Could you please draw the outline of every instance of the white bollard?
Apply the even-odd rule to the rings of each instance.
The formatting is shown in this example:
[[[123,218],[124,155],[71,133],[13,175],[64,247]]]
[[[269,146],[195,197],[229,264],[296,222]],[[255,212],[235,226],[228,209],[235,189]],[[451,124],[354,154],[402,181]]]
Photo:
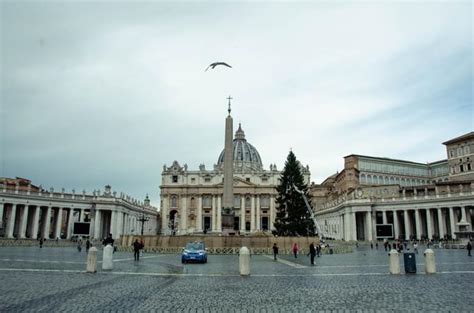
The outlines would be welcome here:
[[[240,275],[245,276],[251,275],[250,274],[250,252],[248,248],[244,246],[244,247],[241,248],[239,254],[239,263]]]
[[[389,272],[392,274],[400,274],[400,268],[399,253],[394,249],[392,249],[389,253]]]
[[[86,272],[91,273],[95,273],[97,270],[97,265],[96,267],[97,259],[97,250],[95,247],[91,247],[89,250],[87,257],[87,265]]]
[[[103,258],[102,269],[105,270],[112,270],[113,268],[113,249],[112,245],[109,244],[104,248],[103,253]]]
[[[425,271],[427,274],[431,274],[436,273],[436,268],[434,252],[432,249],[426,249],[424,253],[425,259]]]

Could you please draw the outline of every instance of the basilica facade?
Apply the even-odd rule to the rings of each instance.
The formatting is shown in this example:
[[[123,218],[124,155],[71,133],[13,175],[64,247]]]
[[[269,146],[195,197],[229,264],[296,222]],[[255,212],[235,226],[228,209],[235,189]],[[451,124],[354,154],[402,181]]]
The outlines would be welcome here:
[[[193,233],[221,233],[224,184],[224,149],[217,158],[217,162],[211,169],[207,169],[204,164],[200,165],[198,170],[189,170],[186,164],[181,165],[178,161],[174,161],[170,166],[164,165],[162,173],[161,192],[161,205],[162,233],[181,235]],[[261,157],[256,148],[247,141],[245,134],[240,123],[233,140],[232,150],[233,158],[233,208],[235,212],[234,223],[234,231],[241,234],[272,230],[276,215],[275,200],[277,194],[275,188],[278,184],[281,174],[276,165],[270,164],[269,169],[264,169]],[[309,184],[310,178],[309,167],[302,167],[305,182]]]
[[[329,177],[320,184],[311,184],[310,189],[316,217],[324,236],[337,239],[373,241],[379,239],[455,239],[472,231],[474,215],[474,131],[445,142],[447,159],[430,163],[423,163],[353,154],[345,157],[343,170]]]

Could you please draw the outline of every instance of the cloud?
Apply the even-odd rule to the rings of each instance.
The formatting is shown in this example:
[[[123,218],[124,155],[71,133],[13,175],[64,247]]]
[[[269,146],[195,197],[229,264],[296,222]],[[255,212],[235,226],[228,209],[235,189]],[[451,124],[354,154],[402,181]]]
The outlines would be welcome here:
[[[1,13],[1,139],[2,176],[25,176],[40,185],[92,190],[110,184],[117,189],[142,199],[148,192],[154,204],[158,205],[162,166],[176,160],[194,170],[203,162],[209,168],[216,162],[224,144],[224,120],[227,113],[227,95],[233,96],[232,113],[235,125],[241,121],[248,140],[260,151],[265,167],[274,162],[281,169],[290,147],[304,164],[310,164],[313,181],[320,182],[343,167],[343,156],[353,153],[404,159],[421,162],[438,160],[446,156],[441,142],[473,130],[472,87],[472,3],[353,2],[261,3],[139,3],[43,2],[39,3],[3,1]],[[213,61],[227,61],[232,67],[203,71]]]

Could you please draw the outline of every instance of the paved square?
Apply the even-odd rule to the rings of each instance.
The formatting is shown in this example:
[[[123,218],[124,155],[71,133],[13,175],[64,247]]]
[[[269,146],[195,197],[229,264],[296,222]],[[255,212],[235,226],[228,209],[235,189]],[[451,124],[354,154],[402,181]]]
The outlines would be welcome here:
[[[474,260],[463,250],[435,250],[438,274],[424,275],[423,253],[417,255],[417,275],[388,275],[388,257],[386,251],[360,247],[350,254],[326,255],[316,259],[316,267],[309,266],[309,257],[300,254],[297,259],[289,255],[279,256],[279,261],[274,261],[271,256],[255,255],[251,257],[251,277],[240,277],[238,270],[238,256],[210,255],[208,264],[181,264],[179,255],[145,254],[139,262],[134,262],[132,254],[119,252],[114,255],[114,271],[103,272],[99,262],[97,274],[85,273],[86,254],[71,248],[3,247],[0,252],[0,312],[50,311],[59,312],[148,311],[191,312],[312,312],[321,310],[338,311],[437,311],[466,312],[474,310],[473,288],[474,270]],[[100,250],[97,260],[101,261],[102,255]],[[399,260],[403,273],[403,259]]]

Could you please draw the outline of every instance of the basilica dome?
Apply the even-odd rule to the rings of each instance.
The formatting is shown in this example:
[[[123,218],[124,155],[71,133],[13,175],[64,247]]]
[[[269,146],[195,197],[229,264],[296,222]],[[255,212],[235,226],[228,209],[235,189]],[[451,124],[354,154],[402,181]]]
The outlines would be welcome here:
[[[235,134],[235,137],[233,141],[233,153],[234,167],[235,169],[244,168],[258,170],[262,169],[262,162],[259,154],[257,150],[254,146],[247,142],[245,138],[245,134],[241,127],[239,122],[239,127]],[[224,149],[220,155],[218,159],[218,165],[222,167],[224,162]]]

